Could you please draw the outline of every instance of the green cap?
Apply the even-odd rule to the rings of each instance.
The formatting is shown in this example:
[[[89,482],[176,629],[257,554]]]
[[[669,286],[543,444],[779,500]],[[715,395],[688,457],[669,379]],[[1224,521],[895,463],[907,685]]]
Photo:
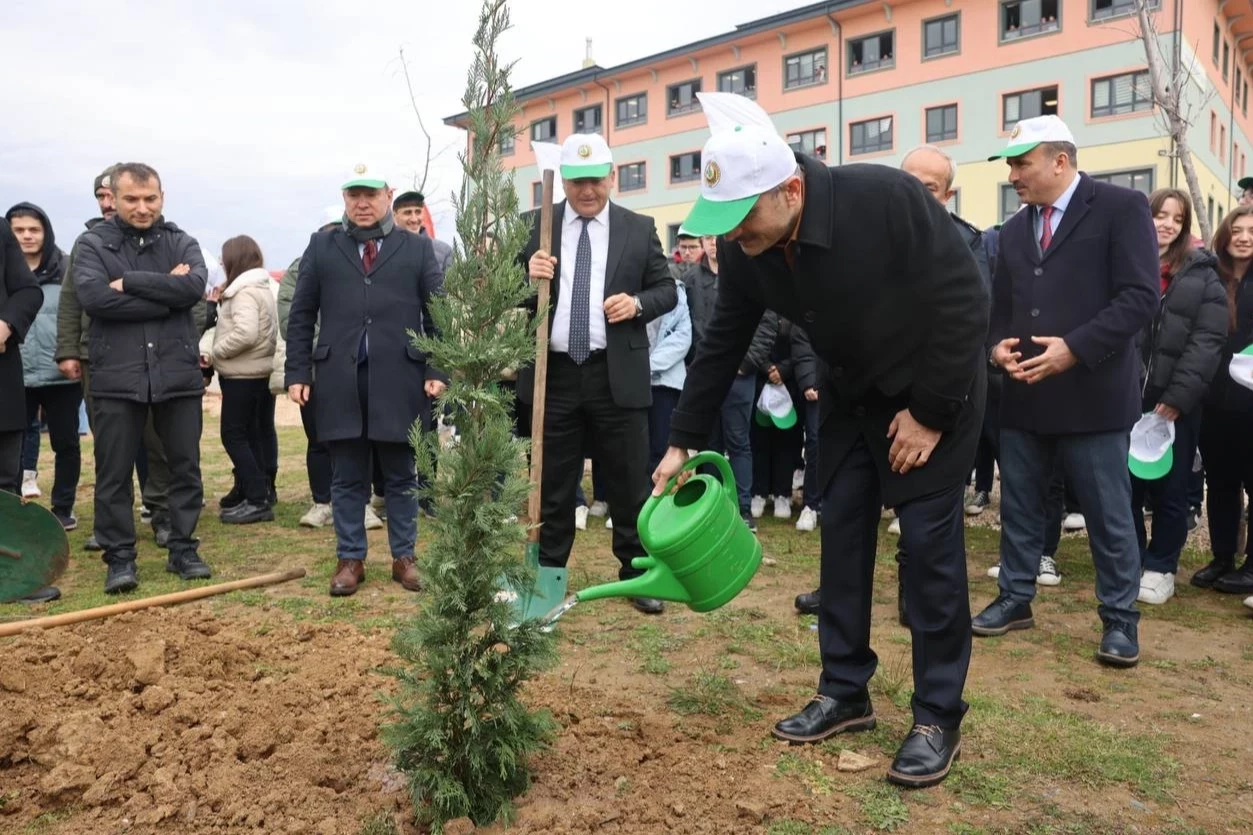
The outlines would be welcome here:
[[[382,189],[388,186],[386,179],[378,169],[373,169],[363,163],[358,163],[352,170],[352,175],[341,187],[342,191],[355,187],[377,189]]]

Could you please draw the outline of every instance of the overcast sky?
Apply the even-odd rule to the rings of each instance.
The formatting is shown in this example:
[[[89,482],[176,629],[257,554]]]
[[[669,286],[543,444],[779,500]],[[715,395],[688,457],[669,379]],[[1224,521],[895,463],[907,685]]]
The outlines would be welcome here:
[[[340,199],[338,188],[358,161],[386,169],[393,181],[410,182],[421,169],[427,148],[407,98],[398,52],[403,47],[417,88],[417,103],[432,137],[432,160],[426,191],[441,238],[452,235],[450,194],[460,182],[461,131],[442,126],[443,117],[459,112],[479,0],[236,0],[139,2],[135,0],[3,0],[0,49],[5,61],[0,132],[0,209],[24,200],[38,203],[49,213],[63,249],[68,249],[86,219],[97,213],[90,182],[104,167],[119,160],[148,162],[162,174],[167,215],[216,254],[226,237],[247,233],[259,240],[271,268],[281,268],[302,251],[310,234]],[[608,67],[732,29],[735,25],[808,3],[798,0],[635,0],[627,6],[597,1],[512,0],[513,29],[501,45],[504,57],[518,60],[514,85],[523,86],[580,68],[588,36],[598,64]]]

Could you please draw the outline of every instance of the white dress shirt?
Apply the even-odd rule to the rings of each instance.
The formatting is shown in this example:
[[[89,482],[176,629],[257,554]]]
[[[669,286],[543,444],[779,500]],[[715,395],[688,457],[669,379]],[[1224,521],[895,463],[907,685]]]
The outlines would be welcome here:
[[[583,225],[577,212],[567,201],[562,224],[561,250],[557,267],[560,281],[550,340],[550,350],[563,353],[568,353],[571,306],[577,249]],[[591,248],[591,259],[589,309],[589,341],[590,351],[606,349],[606,321],[604,310],[605,289],[609,235],[609,202],[587,225]]]

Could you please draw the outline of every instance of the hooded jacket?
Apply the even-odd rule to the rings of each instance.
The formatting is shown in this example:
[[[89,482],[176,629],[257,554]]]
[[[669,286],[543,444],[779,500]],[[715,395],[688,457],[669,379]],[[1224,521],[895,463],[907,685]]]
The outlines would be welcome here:
[[[265,269],[258,268],[244,271],[225,287],[218,305],[218,318],[213,340],[211,357],[214,368],[222,378],[260,379],[269,377],[272,372],[279,328],[275,297],[271,289],[272,279]]]
[[[24,202],[15,205],[6,212],[5,219],[7,223],[21,209],[37,215],[44,229],[44,240],[40,263],[33,272],[43,296],[43,303],[37,316],[27,333],[22,352],[23,377],[25,386],[30,388],[77,383],[61,375],[56,363],[57,321],[65,256],[56,245],[53,227],[46,213],[35,204]]]

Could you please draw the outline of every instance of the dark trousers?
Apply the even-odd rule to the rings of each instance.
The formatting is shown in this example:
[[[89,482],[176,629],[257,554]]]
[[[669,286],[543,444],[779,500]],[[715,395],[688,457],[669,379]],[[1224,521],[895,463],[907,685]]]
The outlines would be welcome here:
[[[711,449],[726,454],[735,478],[741,514],[746,516],[750,511],[753,470],[753,459],[750,432],[756,384],[754,375],[737,374],[718,415],[710,442]],[[713,468],[701,468],[701,472],[716,473]]]
[[[155,429],[151,414],[144,426],[141,443],[137,447],[133,468],[141,486],[142,503],[154,513],[154,522],[168,523],[167,496],[170,484],[170,472],[163,447]],[[82,385],[89,423],[94,436],[98,432],[95,423],[95,401],[90,392],[90,364],[82,360],[80,364],[82,372]]]
[[[967,707],[961,697],[970,660],[971,638],[962,505],[964,485],[959,483],[939,492],[897,506],[902,528],[901,541],[914,558],[902,565],[913,646],[914,695],[911,699],[915,723],[957,728]],[[818,693],[836,699],[853,699],[864,694],[878,662],[870,643],[873,578],[882,498],[878,471],[864,442],[858,441],[838,467],[823,493],[819,636],[823,667]]]
[[[41,407],[47,424],[50,443],[54,453],[54,481],[52,493],[52,509],[69,515],[74,506],[81,469],[81,452],[78,432],[79,408],[82,399],[81,386],[75,382],[25,389],[26,413],[28,421],[34,421]],[[36,434],[36,459],[39,438]]]
[[[994,481],[996,464],[999,452],[1000,410],[1000,386],[989,383],[988,395],[983,424],[975,458],[975,491],[980,492],[991,492]]]
[[[374,495],[380,497],[386,497],[385,477],[381,463],[377,459],[372,462],[372,487]],[[438,417],[433,411],[424,421],[424,430],[429,433],[438,432]],[[429,487],[430,480],[425,473],[417,473],[418,489]],[[419,499],[420,506],[425,506],[429,503],[427,499]]]
[[[805,422],[804,427],[804,484],[803,488],[804,506],[815,511],[819,510],[822,498],[819,483],[819,457],[820,415],[819,402],[806,400],[803,405]]]
[[[1057,466],[1061,467],[1067,488],[1072,488],[1085,512],[1089,542],[1095,566],[1099,616],[1103,622],[1137,624],[1140,617],[1135,605],[1139,589],[1141,561],[1132,518],[1130,475],[1126,467],[1129,439],[1127,431],[1056,436],[1006,429],[1001,432],[1001,524],[999,589],[1016,601],[1026,603],[1034,598],[1040,557],[1044,552],[1047,522],[1046,497]]]
[[[1041,555],[1055,557],[1060,544],[1064,511],[1066,491],[1062,470],[1060,463],[1056,463],[1047,490],[1045,498],[1045,521],[1044,544]]]
[[[21,467],[23,471],[32,471],[37,469],[42,427],[38,415],[37,407],[34,416],[28,418],[28,425],[23,434],[21,450]],[[31,413],[28,407],[27,414]],[[30,391],[29,387],[26,391]],[[29,394],[25,395],[29,398]]]
[[[754,421],[750,431],[753,471],[752,494],[764,497],[768,496],[792,498],[792,479],[797,451],[803,446],[803,428],[798,424],[789,429],[780,429],[773,425],[761,426]]]
[[[329,504],[331,500],[331,466],[330,453],[326,445],[317,440],[312,394],[309,402],[300,408],[302,424],[307,438],[306,457],[307,475],[313,502],[320,504]]]
[[[337,538],[337,554],[339,559],[364,560],[367,555],[367,539],[364,525],[365,509],[370,499],[373,461],[377,461],[383,472],[389,543],[392,559],[413,558],[416,543],[418,506],[415,491],[417,483],[413,450],[407,444],[369,441],[369,411],[368,366],[363,364],[358,368],[357,383],[362,419],[362,434],[359,438],[327,442],[332,467],[331,498],[333,521]]]
[[[1181,551],[1187,539],[1189,504],[1188,494],[1194,456],[1189,451],[1195,448],[1199,434],[1202,415],[1200,406],[1190,414],[1180,416],[1174,423],[1176,433],[1174,447],[1181,453],[1173,457],[1171,471],[1161,478],[1147,481],[1132,476],[1132,511],[1144,570],[1172,574],[1177,573]],[[1147,541],[1144,513],[1146,497],[1151,504],[1153,515],[1151,541]]]
[[[655,470],[667,450],[672,415],[682,391],[665,386],[653,386],[651,389],[653,401],[648,413],[649,451],[649,476]]]
[[[108,398],[95,398],[96,431],[95,456],[96,473],[94,533],[108,563],[133,561],[136,555],[133,508],[134,492],[131,474],[146,424],[151,423],[160,442],[168,465],[169,484],[164,511],[170,526],[169,548],[172,554],[194,552],[199,544],[194,537],[203,503],[203,491],[200,467],[200,442],[202,426],[202,401],[200,397],[183,397],[151,404]]]
[[[255,505],[269,505],[270,462],[277,459],[277,437],[274,423],[275,397],[270,393],[268,378],[245,379],[220,377],[219,382],[222,394],[220,432],[221,442],[234,467],[236,481],[247,501]]]
[[[1253,490],[1253,416],[1246,412],[1213,408],[1206,410],[1202,418],[1200,444],[1204,464],[1207,490],[1206,503],[1213,556],[1220,559],[1234,559],[1237,551],[1244,494]],[[1245,548],[1246,556],[1253,555],[1253,536],[1248,536]]]
[[[7,492],[20,495],[20,489],[22,476],[21,455],[24,430],[0,432],[0,491]]]
[[[582,477],[586,444],[591,446],[592,457],[604,467],[607,500],[613,525],[612,550],[621,563],[619,577],[625,579],[643,573],[631,567],[631,559],[645,555],[636,530],[637,517],[651,489],[648,469],[648,408],[622,408],[614,402],[610,388],[607,362],[603,352],[596,352],[580,367],[567,354],[554,352],[549,355],[548,382],[544,432],[545,457],[542,484],[542,524],[540,538],[540,564],[546,566],[566,566],[574,541],[574,514],[576,490]]]

